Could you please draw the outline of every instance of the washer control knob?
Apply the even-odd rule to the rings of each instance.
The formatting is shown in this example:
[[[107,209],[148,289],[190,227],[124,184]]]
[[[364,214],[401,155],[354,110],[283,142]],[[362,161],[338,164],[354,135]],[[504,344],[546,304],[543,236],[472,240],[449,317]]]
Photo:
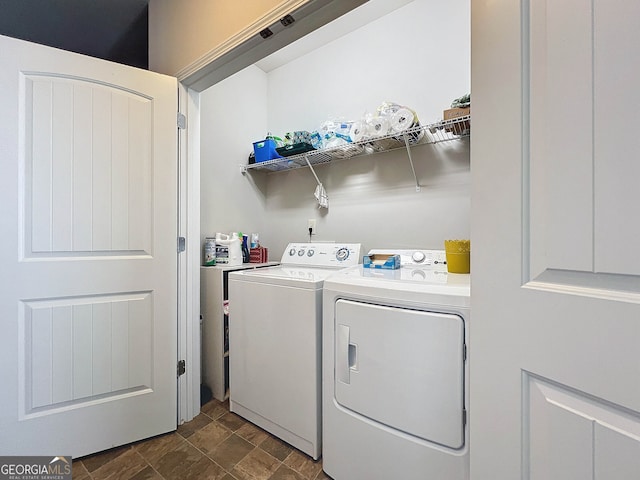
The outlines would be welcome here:
[[[305,253],[304,249],[300,249],[299,251],[298,249],[298,256],[303,256]]]
[[[421,251],[417,251],[412,254],[412,261],[414,261],[416,263],[422,263],[425,259],[426,258],[425,254]]]
[[[336,259],[341,262],[342,261],[346,260],[349,256],[349,252],[348,248],[342,247],[336,253]]]
[[[314,255],[315,251],[312,249],[308,251],[307,254],[308,257],[312,257]]]
[[[289,255],[292,256],[294,256],[296,252],[295,248],[291,248],[289,251]]]

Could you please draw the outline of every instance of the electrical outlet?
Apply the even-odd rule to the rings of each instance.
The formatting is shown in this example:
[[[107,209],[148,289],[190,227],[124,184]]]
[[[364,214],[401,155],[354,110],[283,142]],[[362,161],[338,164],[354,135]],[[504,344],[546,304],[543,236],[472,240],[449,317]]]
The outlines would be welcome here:
[[[308,222],[308,229],[310,229],[314,232],[315,232],[316,226],[316,220],[314,219],[309,219]]]

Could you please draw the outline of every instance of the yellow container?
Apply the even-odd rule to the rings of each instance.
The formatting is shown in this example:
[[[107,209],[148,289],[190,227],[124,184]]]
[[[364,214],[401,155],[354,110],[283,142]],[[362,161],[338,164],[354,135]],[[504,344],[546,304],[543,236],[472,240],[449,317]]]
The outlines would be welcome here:
[[[470,273],[470,240],[445,240],[445,249],[447,264],[447,269],[449,273],[459,273],[466,274]]]

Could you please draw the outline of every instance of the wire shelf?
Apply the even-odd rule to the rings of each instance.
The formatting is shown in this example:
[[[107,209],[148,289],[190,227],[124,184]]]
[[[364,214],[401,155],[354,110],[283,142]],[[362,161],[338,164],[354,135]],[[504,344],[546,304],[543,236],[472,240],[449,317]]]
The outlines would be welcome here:
[[[398,133],[375,137],[341,146],[328,149],[314,150],[305,153],[242,166],[242,171],[255,170],[263,170],[273,172],[282,171],[328,163],[338,160],[384,152],[421,145],[434,144],[458,139],[470,136],[471,115],[467,115],[452,119],[438,122],[433,124],[417,126]]]

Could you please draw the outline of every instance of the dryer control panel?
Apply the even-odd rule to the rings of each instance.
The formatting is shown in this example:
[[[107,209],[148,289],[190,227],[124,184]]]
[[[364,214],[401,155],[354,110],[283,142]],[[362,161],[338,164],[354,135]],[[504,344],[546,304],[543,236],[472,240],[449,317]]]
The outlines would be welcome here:
[[[347,243],[326,243],[313,242],[309,243],[290,243],[286,247],[281,260],[281,264],[310,266],[343,268],[356,265],[361,263],[361,244]]]
[[[402,267],[425,267],[434,270],[441,270],[446,271],[446,255],[444,250],[430,250],[426,249],[422,250],[406,249],[372,249],[369,253],[369,255],[378,254],[395,254],[400,255],[400,263]]]

